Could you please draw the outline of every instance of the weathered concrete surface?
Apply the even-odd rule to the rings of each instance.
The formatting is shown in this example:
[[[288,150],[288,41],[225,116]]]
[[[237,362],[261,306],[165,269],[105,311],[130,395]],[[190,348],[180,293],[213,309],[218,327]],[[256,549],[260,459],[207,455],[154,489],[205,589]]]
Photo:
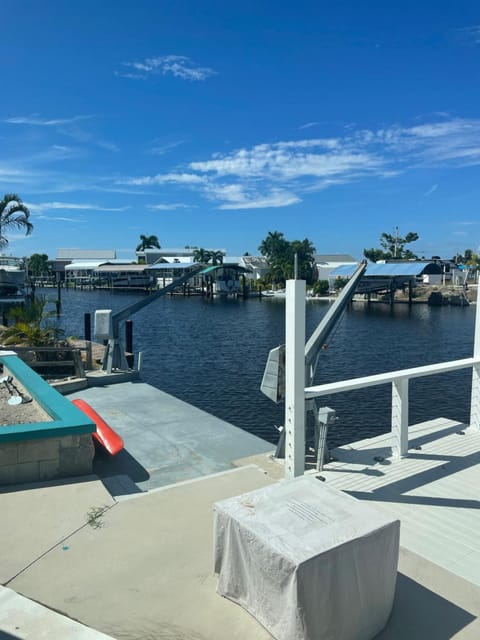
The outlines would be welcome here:
[[[103,478],[126,474],[142,491],[230,469],[234,459],[272,451],[273,445],[222,420],[184,402],[145,383],[126,382],[99,388],[90,388],[68,396],[70,398],[84,398],[124,439],[125,449],[114,458],[98,457],[94,463],[93,472]]]
[[[400,547],[399,572],[393,610],[388,624],[384,631],[376,636],[376,640],[445,640],[453,638],[460,640],[478,640],[480,636],[480,589],[475,585]]]
[[[43,528],[50,526],[51,550],[31,564],[10,583],[10,587],[89,626],[124,640],[143,640],[147,638],[176,638],[180,640],[271,639],[270,635],[242,608],[216,595],[216,578],[212,573],[213,549],[213,528],[212,505],[216,501],[263,486],[274,480],[260,470],[248,467],[130,497],[117,504],[99,519],[103,526],[96,529],[86,525],[58,544],[58,527],[65,516],[54,493],[49,489],[39,502],[35,489],[16,505],[19,522],[26,517],[23,549],[25,566],[31,562],[29,545]],[[474,640],[480,638],[480,588],[401,548],[396,595],[391,620],[377,640],[449,639]],[[86,508],[103,504],[102,494],[80,503],[75,485],[68,485],[60,495],[64,504],[78,509],[77,522],[85,521]],[[43,515],[35,527],[27,515],[41,503]],[[0,567],[12,552],[13,543],[0,548]],[[75,523],[70,514],[70,525],[65,529],[72,531]]]
[[[108,636],[65,617],[4,587],[0,587],[0,640],[50,640],[54,639],[77,640],[114,640]]]
[[[0,493],[1,535],[0,558],[0,583],[5,584],[21,571],[56,545],[62,546],[64,540],[80,527],[86,524],[88,511],[99,506],[114,506],[114,501],[101,482],[91,476],[67,479],[61,481],[4,488]],[[48,575],[44,581],[49,582]]]
[[[256,467],[245,468],[159,490],[122,501],[104,514],[100,528],[85,527],[75,533],[61,545],[54,548],[11,582],[9,586],[22,594],[114,637],[133,640],[144,638],[186,638],[198,640],[266,640],[272,638],[245,610],[216,595],[216,578],[213,574],[213,502],[269,484],[273,481]]]

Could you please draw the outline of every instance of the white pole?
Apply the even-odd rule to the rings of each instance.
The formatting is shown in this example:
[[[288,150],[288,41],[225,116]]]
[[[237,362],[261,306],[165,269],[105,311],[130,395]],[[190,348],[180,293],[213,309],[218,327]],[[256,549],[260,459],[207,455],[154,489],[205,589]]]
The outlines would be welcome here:
[[[408,378],[403,378],[392,381],[392,404],[391,427],[393,441],[392,446],[392,455],[395,457],[406,457],[408,454],[408,421],[409,399],[409,383]]]
[[[470,425],[473,429],[480,430],[480,364],[473,365],[472,378],[471,402]],[[475,319],[474,342],[473,357],[480,357],[480,286],[477,286],[477,297]]]
[[[286,284],[286,366],[285,427],[285,477],[290,479],[304,474],[305,460],[305,302],[306,288],[304,280],[289,280]]]

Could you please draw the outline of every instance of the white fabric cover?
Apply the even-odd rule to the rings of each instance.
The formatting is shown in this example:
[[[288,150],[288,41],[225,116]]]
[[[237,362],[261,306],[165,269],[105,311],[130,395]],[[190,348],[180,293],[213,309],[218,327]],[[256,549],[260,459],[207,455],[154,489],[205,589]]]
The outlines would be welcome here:
[[[372,507],[328,486],[312,476],[302,476],[214,504],[214,535],[215,571],[219,576],[217,592],[246,608],[277,640],[365,640],[373,638],[386,625],[393,603],[397,572],[400,523]]]

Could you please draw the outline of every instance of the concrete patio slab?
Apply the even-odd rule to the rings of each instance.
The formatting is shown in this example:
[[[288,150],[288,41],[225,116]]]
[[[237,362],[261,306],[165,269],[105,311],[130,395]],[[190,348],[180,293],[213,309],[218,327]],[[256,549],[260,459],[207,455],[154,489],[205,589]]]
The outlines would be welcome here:
[[[102,517],[102,526],[98,528],[85,527],[75,533],[66,541],[68,552],[57,546],[18,576],[10,586],[24,595],[112,636],[131,639],[148,638],[186,638],[198,640],[245,640],[266,640],[272,638],[245,610],[216,595],[216,578],[213,573],[213,505],[216,501],[272,483],[272,479],[254,466],[237,470],[132,497],[119,503]]]
[[[270,484],[275,480],[258,467],[246,466],[237,470],[125,497],[101,517],[98,528],[84,526],[27,567],[9,584],[13,589],[86,625],[123,640],[143,640],[147,638],[175,638],[179,640],[218,640],[231,639],[268,640],[272,637],[243,609],[216,594],[216,578],[213,574],[213,524],[212,505],[216,501]],[[470,640],[480,637],[480,589],[475,585],[449,572],[408,550],[401,549],[396,593],[393,611],[387,627],[376,640],[428,639],[445,640],[451,638]],[[54,521],[59,517],[58,506],[45,495],[43,503],[44,514]],[[9,550],[4,547],[0,556],[1,566]],[[33,540],[36,531],[29,530]]]
[[[0,640],[49,640],[53,639],[84,640],[113,640],[111,637],[63,616],[4,587],[0,587]]]
[[[58,545],[80,527],[84,526],[87,520],[87,513],[90,509],[104,505],[111,506],[116,503],[98,478],[91,476],[79,477],[41,483],[18,485],[5,487],[0,491],[1,535],[2,544],[0,568],[0,582],[5,585],[17,574],[56,545]]]

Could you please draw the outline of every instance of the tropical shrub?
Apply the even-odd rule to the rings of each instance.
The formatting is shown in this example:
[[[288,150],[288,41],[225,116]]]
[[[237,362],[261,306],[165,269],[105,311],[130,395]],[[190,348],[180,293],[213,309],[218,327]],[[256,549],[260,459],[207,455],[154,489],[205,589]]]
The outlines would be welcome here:
[[[63,331],[52,320],[55,316],[54,312],[46,310],[49,302],[46,298],[39,297],[34,300],[29,302],[25,307],[20,306],[12,307],[7,314],[7,319],[13,321],[14,324],[3,328],[0,333],[0,341],[5,345],[32,346],[56,346],[63,335]]]
[[[318,295],[323,296],[327,295],[329,291],[329,284],[328,280],[318,280],[313,284],[312,291],[314,295]]]

